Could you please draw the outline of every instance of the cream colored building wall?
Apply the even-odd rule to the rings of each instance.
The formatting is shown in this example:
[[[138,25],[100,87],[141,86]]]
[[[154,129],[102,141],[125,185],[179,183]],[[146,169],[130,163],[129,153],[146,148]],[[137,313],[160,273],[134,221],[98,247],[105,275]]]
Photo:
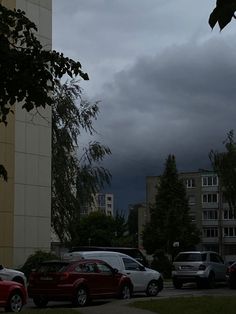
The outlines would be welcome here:
[[[9,124],[5,130],[5,140],[2,140],[3,134],[1,125],[0,150],[0,160],[5,157],[5,161],[2,163],[7,166],[6,162],[11,163],[7,169],[10,176],[9,181],[5,186],[6,194],[0,190],[0,198],[5,196],[4,204],[10,203],[10,205],[4,205],[4,210],[0,206],[0,224],[8,225],[4,238],[0,240],[0,253],[4,255],[3,263],[14,267],[22,265],[27,257],[36,250],[41,249],[46,250],[50,250],[51,198],[51,108],[42,109],[39,113],[35,112],[28,113],[17,104],[12,124]],[[51,0],[16,0],[15,5],[16,9],[20,9],[26,12],[26,15],[35,23],[38,28],[38,38],[42,43],[45,49],[50,49],[52,40],[52,5]],[[1,183],[1,189],[4,183]],[[1,230],[0,234],[4,234]]]

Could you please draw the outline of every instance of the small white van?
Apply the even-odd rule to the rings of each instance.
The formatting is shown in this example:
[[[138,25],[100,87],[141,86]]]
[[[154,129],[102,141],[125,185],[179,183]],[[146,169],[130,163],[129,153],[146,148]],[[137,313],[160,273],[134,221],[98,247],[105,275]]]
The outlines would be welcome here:
[[[69,260],[88,259],[99,259],[104,261],[114,268],[118,269],[121,273],[125,274],[130,277],[133,285],[133,292],[138,293],[145,292],[149,296],[156,296],[163,288],[163,277],[159,272],[145,267],[136,260],[129,256],[125,254],[117,252],[107,251],[87,251],[83,252],[73,252],[64,254],[63,259]]]

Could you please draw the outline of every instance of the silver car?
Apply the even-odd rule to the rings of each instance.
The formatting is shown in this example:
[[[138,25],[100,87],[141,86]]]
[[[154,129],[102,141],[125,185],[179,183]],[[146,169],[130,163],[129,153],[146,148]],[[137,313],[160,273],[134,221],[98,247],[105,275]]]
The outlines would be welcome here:
[[[4,266],[0,264],[0,278],[2,278],[2,280],[13,281],[23,284],[25,287],[26,285],[26,278],[23,272],[22,272],[12,269],[5,268]]]
[[[206,285],[210,288],[214,287],[216,282],[221,282],[226,281],[226,272],[227,268],[223,260],[220,255],[215,252],[209,251],[204,251],[200,252],[194,251],[187,252],[180,252],[176,257],[173,263],[172,272],[172,278],[173,284],[176,289],[180,289],[184,283],[195,282],[199,288]]]

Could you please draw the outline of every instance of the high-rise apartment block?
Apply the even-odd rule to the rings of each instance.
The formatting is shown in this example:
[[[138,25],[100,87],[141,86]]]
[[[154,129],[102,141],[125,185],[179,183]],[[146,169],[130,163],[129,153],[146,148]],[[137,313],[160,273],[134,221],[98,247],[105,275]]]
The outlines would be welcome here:
[[[1,263],[9,267],[16,267],[22,265],[27,257],[38,249],[46,250],[50,250],[51,208],[51,108],[39,109],[39,114],[33,111],[28,113],[20,107],[23,104],[15,103],[14,114],[8,114],[8,125],[0,124],[0,164],[3,164],[8,172],[8,182],[0,181],[0,249]],[[44,49],[51,49],[52,43],[52,0],[0,0],[0,3],[10,9],[20,9],[26,12],[26,16],[35,23],[38,29],[36,35],[43,45]]]
[[[230,208],[223,196],[219,180],[217,176],[214,172],[204,170],[200,170],[197,172],[188,172],[180,173],[179,176],[183,180],[186,187],[186,192],[189,204],[192,221],[196,224],[200,231],[201,241],[199,244],[198,249],[205,250],[211,250],[219,252],[226,260],[236,260],[236,218],[234,210]],[[155,202],[155,197],[157,193],[158,185],[158,176],[150,176],[146,178],[146,192],[147,208]]]

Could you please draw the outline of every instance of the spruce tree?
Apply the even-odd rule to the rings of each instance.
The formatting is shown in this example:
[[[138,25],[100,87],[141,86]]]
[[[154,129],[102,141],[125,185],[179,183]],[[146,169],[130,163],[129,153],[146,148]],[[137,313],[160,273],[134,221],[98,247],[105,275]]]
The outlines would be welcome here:
[[[175,251],[173,245],[175,242],[179,242],[179,249],[182,250],[189,249],[199,242],[198,231],[195,226],[191,221],[185,187],[183,181],[179,178],[176,166],[175,155],[169,155],[166,161],[163,175],[159,177],[159,179],[155,204],[150,208],[150,221],[146,226],[143,233],[143,238],[144,246],[148,253],[152,253],[162,251],[166,254],[174,255]]]

